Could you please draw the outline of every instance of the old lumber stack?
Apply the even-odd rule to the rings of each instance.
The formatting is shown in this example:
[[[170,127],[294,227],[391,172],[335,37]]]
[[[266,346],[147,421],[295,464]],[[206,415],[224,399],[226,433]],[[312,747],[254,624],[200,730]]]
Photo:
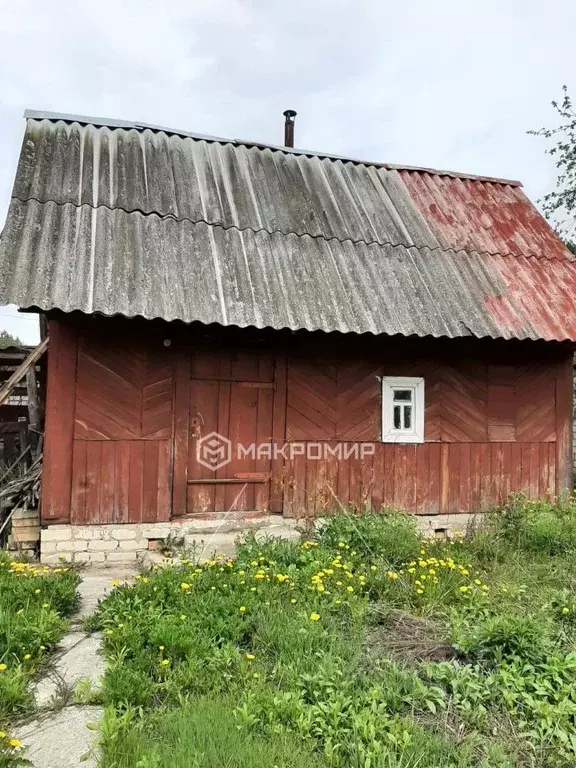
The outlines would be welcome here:
[[[0,388],[0,408],[8,406],[21,381],[25,380],[25,402],[17,404],[26,408],[26,418],[19,418],[20,429],[19,452],[16,458],[8,451],[4,451],[3,466],[0,470],[0,546],[5,546],[31,556],[35,554],[38,546],[40,533],[39,522],[39,505],[42,471],[43,423],[42,390],[37,378],[37,365],[48,345],[47,337],[36,347],[32,348]]]

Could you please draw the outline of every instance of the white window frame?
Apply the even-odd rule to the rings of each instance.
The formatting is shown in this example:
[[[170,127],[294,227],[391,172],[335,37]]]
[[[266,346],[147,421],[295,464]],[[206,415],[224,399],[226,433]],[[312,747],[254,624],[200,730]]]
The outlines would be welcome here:
[[[382,442],[391,443],[424,443],[424,377],[388,377],[384,376],[382,380]],[[412,429],[394,428],[394,391],[400,389],[407,389],[412,390]]]

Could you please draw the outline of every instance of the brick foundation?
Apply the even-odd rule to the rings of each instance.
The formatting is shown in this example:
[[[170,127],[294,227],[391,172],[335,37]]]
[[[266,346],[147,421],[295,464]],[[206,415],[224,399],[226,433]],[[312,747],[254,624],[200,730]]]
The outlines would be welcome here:
[[[173,523],[104,525],[51,525],[41,529],[41,562],[54,563],[63,559],[70,562],[104,565],[139,563],[145,564],[160,558],[165,545],[172,540],[181,543],[194,550],[199,557],[209,557],[215,552],[233,556],[238,535],[253,530],[257,536],[272,536],[289,539],[299,538],[298,526],[305,522],[274,516],[260,516],[231,520],[193,520]],[[475,516],[466,514],[421,516],[415,518],[419,528],[425,536],[448,537],[456,533],[464,533],[476,520]]]

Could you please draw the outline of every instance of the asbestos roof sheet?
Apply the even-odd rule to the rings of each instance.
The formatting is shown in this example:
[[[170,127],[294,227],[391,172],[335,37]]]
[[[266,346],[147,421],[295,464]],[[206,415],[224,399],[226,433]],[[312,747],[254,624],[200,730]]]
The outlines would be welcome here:
[[[401,168],[209,137],[198,138],[160,129],[64,116],[33,115],[28,120],[9,213],[0,244],[0,299],[26,307],[165,318],[229,325],[388,334],[576,340],[576,319],[572,299],[576,290],[576,262],[515,183],[451,173]]]

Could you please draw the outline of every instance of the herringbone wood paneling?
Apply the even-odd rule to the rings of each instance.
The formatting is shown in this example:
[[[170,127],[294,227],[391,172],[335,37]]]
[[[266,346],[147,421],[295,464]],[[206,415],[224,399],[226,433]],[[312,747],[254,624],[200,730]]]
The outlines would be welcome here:
[[[378,440],[380,432],[380,384],[378,378],[380,367],[370,363],[326,361],[320,364],[301,360],[289,361],[288,372],[287,415],[287,435],[289,440],[348,440],[355,441]]]
[[[518,366],[516,372],[516,395],[517,399],[516,422],[516,437],[519,442],[547,442],[556,440],[556,381],[550,370],[550,366],[538,365],[531,366]]]
[[[81,341],[78,357],[75,423],[75,439],[102,440],[167,439],[171,437],[172,426],[173,376],[172,366],[164,353],[150,352],[119,339],[113,348],[89,337]]]

